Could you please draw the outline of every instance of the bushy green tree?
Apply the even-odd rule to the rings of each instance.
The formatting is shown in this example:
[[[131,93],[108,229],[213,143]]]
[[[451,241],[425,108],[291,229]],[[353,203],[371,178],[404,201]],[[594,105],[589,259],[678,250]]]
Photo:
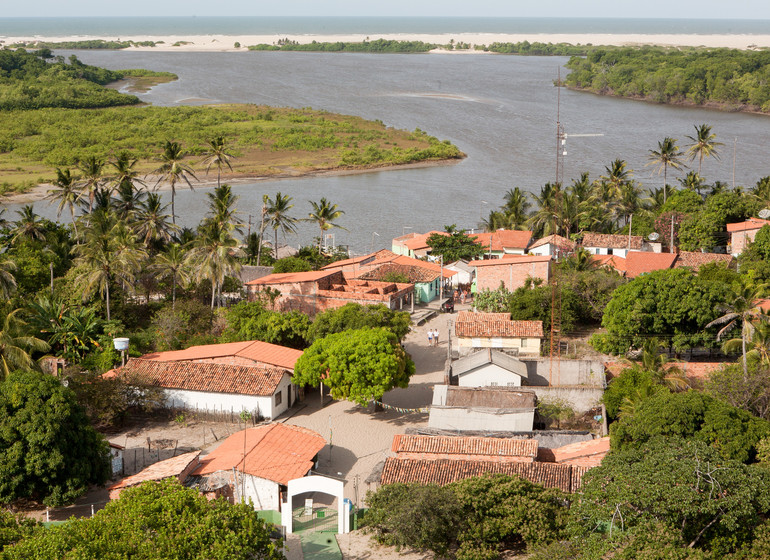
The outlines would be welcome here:
[[[411,320],[409,313],[405,312],[394,311],[382,304],[364,306],[356,303],[349,303],[339,308],[326,310],[316,316],[308,332],[308,340],[312,342],[327,335],[355,329],[383,327],[391,331],[401,341],[409,331]]]
[[[625,403],[639,401],[658,391],[668,391],[663,387],[655,382],[651,373],[639,368],[625,368],[619,376],[609,382],[607,389],[602,397],[602,401],[605,405],[608,418],[612,420],[616,419]]]
[[[91,427],[85,414],[76,402],[74,393],[50,375],[36,372],[16,372],[10,374],[0,385],[0,502],[7,504],[22,498],[35,499],[54,506],[71,502],[85,492],[90,484],[103,484],[111,474],[109,449],[106,440]]]
[[[475,236],[468,235],[464,230],[457,230],[455,224],[445,227],[447,235],[433,233],[427,238],[426,242],[431,249],[430,252],[432,256],[443,256],[444,263],[447,264],[461,259],[466,260],[472,260],[478,258],[484,254],[484,249],[476,239]]]
[[[302,258],[296,257],[286,257],[276,260],[273,264],[273,273],[280,273],[303,272],[313,270],[312,264]]]
[[[281,541],[270,539],[271,527],[258,517],[257,512],[248,504],[231,504],[222,499],[209,501],[195,489],[183,487],[174,478],[159,483],[149,482],[137,487],[124,490],[119,500],[112,501],[92,518],[72,519],[67,524],[48,529],[5,549],[3,558],[9,560],[48,560],[54,558],[100,558],[107,559],[130,558],[153,560],[250,560],[257,558],[268,560],[282,560]]]
[[[363,406],[374,400],[380,400],[387,391],[396,387],[406,388],[415,369],[412,359],[401,346],[395,334],[384,328],[365,328],[331,334],[314,342],[298,360],[295,366],[294,384],[317,386],[320,382],[329,387],[331,395],[336,399],[346,399]]]

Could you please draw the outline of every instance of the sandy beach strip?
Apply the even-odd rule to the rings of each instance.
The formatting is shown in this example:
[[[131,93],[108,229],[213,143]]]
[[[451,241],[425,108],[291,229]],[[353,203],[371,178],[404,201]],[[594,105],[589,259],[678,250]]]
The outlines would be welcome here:
[[[721,34],[550,34],[450,33],[440,34],[417,34],[341,35],[197,35],[173,36],[68,36],[52,37],[32,36],[22,37],[0,36],[0,40],[6,45],[36,41],[45,42],[63,42],[102,39],[141,42],[146,41],[163,42],[154,47],[132,47],[127,50],[144,51],[202,52],[230,52],[245,51],[248,45],[273,44],[282,39],[288,39],[303,44],[315,42],[357,42],[380,39],[408,41],[419,41],[436,44],[449,44],[450,40],[474,45],[487,45],[497,42],[515,42],[567,43],[577,45],[605,45],[620,46],[653,45],[678,47],[691,46],[736,48],[740,49],[770,47],[770,34],[756,35]],[[472,49],[468,51],[437,51],[456,53],[484,53]],[[241,48],[235,48],[235,42],[240,44]]]

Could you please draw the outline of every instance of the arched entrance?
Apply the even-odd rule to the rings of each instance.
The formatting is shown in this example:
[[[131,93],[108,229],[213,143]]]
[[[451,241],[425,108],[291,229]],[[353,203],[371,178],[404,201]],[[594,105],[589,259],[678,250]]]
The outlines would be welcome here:
[[[303,493],[316,492],[326,494],[336,498],[337,506],[337,532],[341,534],[349,532],[349,512],[345,510],[346,503],[344,499],[344,485],[343,481],[317,475],[313,475],[288,481],[286,499],[282,506],[281,516],[283,525],[286,529],[287,534],[293,533],[293,523],[292,506],[294,497]]]

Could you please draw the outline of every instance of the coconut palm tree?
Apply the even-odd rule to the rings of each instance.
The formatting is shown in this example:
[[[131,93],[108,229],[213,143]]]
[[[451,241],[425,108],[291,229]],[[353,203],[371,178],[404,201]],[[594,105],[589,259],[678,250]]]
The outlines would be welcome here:
[[[609,192],[616,200],[621,198],[622,187],[629,181],[633,173],[630,169],[627,168],[627,164],[624,160],[616,159],[610,165],[605,167],[606,175],[601,176],[601,180],[608,185]]]
[[[690,170],[684,178],[679,178],[678,181],[683,187],[689,190],[697,192],[700,196],[701,188],[703,187],[704,181],[700,174]]]
[[[658,339],[654,338],[650,338],[645,341],[637,358],[633,360],[623,360],[626,364],[643,371],[649,372],[656,383],[668,386],[671,390],[685,390],[689,388],[689,384],[682,370],[675,365],[666,355],[660,352],[662,345]]]
[[[121,182],[116,189],[116,196],[112,201],[113,207],[119,219],[126,220],[130,225],[135,221],[137,213],[145,202],[148,195],[147,191],[142,189],[138,189],[130,182]]]
[[[50,199],[52,203],[58,200],[57,214],[57,218],[60,218],[64,208],[69,207],[74,232],[76,239],[78,235],[75,217],[75,207],[80,199],[81,195],[76,180],[72,176],[69,168],[62,169],[56,168],[57,177],[53,183],[54,189],[49,190],[46,198]]]
[[[704,124],[699,126],[695,125],[696,135],[686,137],[692,142],[688,147],[687,152],[692,162],[697,156],[699,162],[698,175],[701,176],[702,164],[704,157],[715,157],[718,161],[719,157],[717,148],[724,144],[716,141],[716,135],[711,132],[711,126]]]
[[[747,359],[756,359],[765,367],[770,366],[770,322],[763,319],[754,326],[754,331],[751,340],[746,343],[747,353]],[[734,338],[724,342],[722,348],[725,353],[732,353],[742,348],[743,341],[742,338]]]
[[[650,150],[648,158],[651,161],[646,165],[657,165],[656,171],[659,175],[662,170],[664,175],[663,196],[664,205],[667,199],[667,169],[670,167],[674,169],[679,169],[686,167],[680,158],[685,155],[676,144],[677,140],[670,137],[665,137],[662,141],[658,142],[658,150]]]
[[[8,300],[13,292],[15,291],[17,284],[13,273],[17,267],[14,261],[6,259],[2,259],[0,262],[0,295],[4,300]]]
[[[199,234],[188,257],[190,265],[196,272],[196,279],[201,280],[209,280],[212,285],[211,307],[213,310],[216,296],[220,291],[226,277],[239,272],[241,264],[237,258],[237,250],[238,242],[227,229],[223,228],[220,223],[214,220],[206,220],[199,229]]]
[[[123,186],[129,185],[135,189],[138,183],[141,187],[146,187],[144,181],[139,178],[139,172],[134,168],[139,160],[126,151],[120,151],[109,164],[114,168],[115,172],[111,179],[112,190],[116,190]]]
[[[85,159],[78,162],[78,168],[82,175],[79,185],[81,192],[81,196],[87,195],[89,203],[88,209],[89,215],[93,210],[95,197],[97,192],[101,187],[105,180],[103,175],[105,163],[104,160],[95,156],[90,156]]]
[[[283,233],[284,237],[288,234],[296,232],[296,224],[298,220],[296,218],[289,216],[289,212],[294,206],[291,202],[293,198],[285,194],[283,196],[279,190],[276,194],[274,199],[266,198],[266,219],[274,231],[274,251],[277,255],[278,243],[278,233],[279,229]]]
[[[227,167],[232,172],[231,158],[233,159],[232,154],[228,152],[228,146],[225,136],[218,136],[208,140],[208,148],[205,159],[201,163],[206,166],[206,174],[208,175],[210,169],[213,165],[217,167],[217,186],[220,187],[221,172],[223,167]]]
[[[707,324],[706,329],[715,326],[723,326],[716,335],[718,340],[740,323],[741,326],[741,337],[742,361],[744,377],[748,378],[747,359],[747,343],[751,340],[755,330],[754,323],[766,318],[765,313],[756,303],[764,294],[767,285],[744,285],[734,293],[730,303],[721,306],[721,316]]]
[[[177,226],[167,220],[171,216],[165,212],[169,206],[162,203],[162,199],[158,193],[147,193],[146,199],[140,202],[134,218],[133,225],[135,233],[148,250],[159,244],[161,245],[171,241],[174,233],[180,229]]]
[[[237,211],[235,205],[239,197],[233,194],[231,187],[226,184],[214,188],[214,192],[206,194],[209,200],[209,210],[207,219],[217,221],[221,227],[230,231],[235,231],[242,234],[243,222],[236,217]]]
[[[578,247],[573,254],[565,258],[562,262],[562,268],[567,271],[574,272],[579,272],[592,270],[596,270],[599,266],[598,261],[594,259],[592,254],[587,250],[582,247]]]
[[[171,199],[172,223],[176,226],[175,217],[175,188],[177,183],[184,181],[192,191],[193,188],[189,178],[197,179],[190,165],[184,163],[183,160],[186,155],[181,146],[178,142],[170,141],[166,141],[163,152],[160,157],[162,164],[153,172],[158,175],[158,179],[155,185],[156,188],[160,183],[165,182],[169,184],[171,189]]]
[[[30,335],[25,332],[26,324],[19,316],[21,308],[10,312],[6,312],[0,324],[1,328],[0,333],[0,373],[4,379],[11,371],[18,369],[37,369],[37,365],[31,356],[33,352],[46,352],[50,346],[42,340]]]
[[[508,190],[504,196],[505,203],[503,207],[503,211],[508,219],[508,226],[512,229],[520,229],[524,227],[528,218],[529,210],[531,206],[526,194],[518,187]]]
[[[557,208],[558,202],[557,198],[561,196],[561,187],[560,183],[548,183],[541,187],[540,196],[533,193],[531,195],[534,200],[536,209],[530,216],[527,223],[536,235],[545,236],[558,233],[557,214]]]
[[[486,232],[493,232],[499,229],[517,229],[512,226],[511,218],[502,211],[490,211],[489,216],[481,221],[481,225]]]
[[[46,236],[45,231],[45,224],[34,211],[34,206],[30,204],[22,207],[22,209],[16,212],[19,218],[14,224],[11,233],[13,236],[11,242],[15,243],[20,239],[24,238],[32,240],[37,240],[44,241]]]
[[[174,243],[168,246],[164,252],[157,255],[153,264],[150,268],[162,277],[171,278],[172,284],[172,310],[175,306],[176,290],[178,284],[183,287],[188,284],[192,276],[191,270],[189,267],[189,262],[185,251],[180,244]]]
[[[344,227],[339,225],[334,222],[344,214],[344,211],[338,209],[336,204],[331,204],[325,198],[321,198],[319,202],[309,201],[312,207],[312,211],[306,221],[316,222],[320,230],[319,247],[320,252],[325,232],[332,228],[338,228],[348,231]]]

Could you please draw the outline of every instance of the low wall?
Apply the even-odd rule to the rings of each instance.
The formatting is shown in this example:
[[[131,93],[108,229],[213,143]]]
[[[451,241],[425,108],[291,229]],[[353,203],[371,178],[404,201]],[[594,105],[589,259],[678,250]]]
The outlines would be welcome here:
[[[518,358],[527,365],[528,378],[527,385],[532,386],[584,386],[604,389],[606,385],[604,365],[600,360],[559,359],[552,367],[550,358],[530,359],[522,356]]]
[[[572,387],[530,387],[537,395],[538,401],[545,400],[563,400],[569,403],[576,413],[582,414],[590,410],[599,405],[605,389],[592,387]]]

